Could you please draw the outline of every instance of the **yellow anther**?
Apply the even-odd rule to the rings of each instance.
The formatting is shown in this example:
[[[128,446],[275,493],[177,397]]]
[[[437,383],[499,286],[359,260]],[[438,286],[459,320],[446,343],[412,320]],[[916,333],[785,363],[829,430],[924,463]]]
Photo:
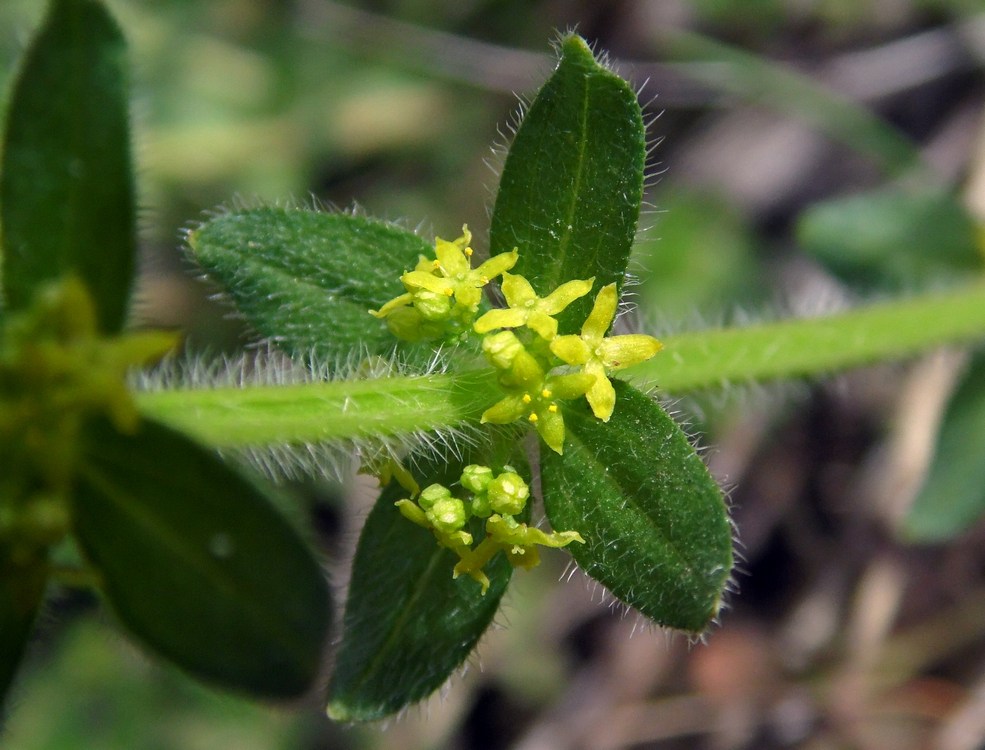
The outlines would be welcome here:
[[[441,268],[441,263],[439,260],[435,259],[436,260],[433,260],[431,265],[434,270],[437,270]]]
[[[557,413],[558,409],[558,408],[557,404],[553,403],[548,406],[548,411],[552,413]]]
[[[528,404],[532,402],[532,398],[529,393],[525,393],[522,397],[522,400],[524,404]]]
[[[480,277],[480,282],[483,286],[489,283],[489,279],[487,276],[483,275],[481,276]]]
[[[473,254],[473,249],[470,247],[466,247],[463,251],[466,257],[471,257]]]
[[[550,398],[552,394],[552,392],[548,389],[546,388],[541,391],[541,396],[544,398]]]
[[[531,423],[535,423],[538,421],[538,417],[536,413],[531,413],[528,418],[528,419]]]
[[[446,297],[451,297],[454,295],[454,290],[451,288],[447,288],[443,290]]]

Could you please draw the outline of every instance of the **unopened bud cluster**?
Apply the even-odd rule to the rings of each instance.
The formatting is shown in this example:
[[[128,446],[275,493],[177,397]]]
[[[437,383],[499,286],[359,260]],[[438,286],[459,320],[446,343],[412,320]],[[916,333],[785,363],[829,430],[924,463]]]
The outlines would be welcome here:
[[[408,498],[395,503],[405,517],[416,524],[432,531],[439,544],[455,552],[460,558],[453,571],[455,578],[465,573],[481,584],[484,594],[491,583],[482,568],[499,552],[503,551],[511,564],[529,569],[540,563],[537,546],[563,547],[573,542],[585,543],[576,531],[546,533],[516,519],[525,512],[530,496],[529,485],[511,466],[505,466],[497,475],[490,467],[474,464],[465,467],[459,482],[465,493],[464,497],[456,497],[450,488],[440,484],[430,484],[417,495],[416,502]],[[477,545],[469,528],[476,529],[472,519],[484,520],[485,535]]]

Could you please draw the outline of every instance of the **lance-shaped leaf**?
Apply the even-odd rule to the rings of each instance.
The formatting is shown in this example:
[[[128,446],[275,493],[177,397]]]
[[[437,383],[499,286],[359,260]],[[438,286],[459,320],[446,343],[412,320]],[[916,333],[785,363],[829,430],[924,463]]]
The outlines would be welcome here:
[[[541,450],[543,495],[548,516],[553,528],[578,531],[587,544],[567,547],[579,565],[620,599],[660,624],[694,633],[701,632],[718,613],[732,566],[732,531],[722,493],[679,426],[650,398],[623,382],[613,381],[617,395],[614,414],[606,424],[595,418],[587,406],[580,404],[564,411],[568,437],[563,455]]]
[[[525,276],[542,297],[567,280],[595,277],[595,289],[613,282],[621,285],[636,230],[642,196],[645,155],[645,132],[640,108],[633,90],[626,82],[597,62],[584,40],[574,35],[562,40],[560,64],[530,106],[511,145],[502,174],[491,223],[490,238],[492,255],[519,248],[520,258],[513,272]],[[559,316],[561,333],[574,333],[592,308],[590,296],[573,304]]]
[[[15,309],[27,306],[41,283],[72,274],[81,277],[93,295],[101,330],[112,332],[122,327],[126,314],[136,245],[132,172],[130,154],[123,36],[100,3],[89,0],[54,0],[43,29],[28,52],[10,102],[0,175],[0,218],[3,252],[3,291],[8,306]]]
[[[245,318],[261,335],[274,340],[293,354],[318,356],[321,360],[343,360],[354,352],[362,354],[383,353],[396,343],[385,322],[368,314],[405,291],[398,277],[415,266],[420,255],[432,255],[432,245],[413,233],[389,223],[345,214],[270,207],[231,212],[211,219],[189,234],[191,255],[213,280],[223,287]]]
[[[136,435],[126,437],[102,422],[92,426],[73,507],[74,528],[87,556],[101,576],[106,597],[124,625],[150,648],[202,679],[261,696],[280,698],[300,695],[311,686],[319,671],[322,648],[330,614],[327,588],[319,566],[302,538],[273,507],[261,489],[182,435],[145,420]]]
[[[14,559],[8,546],[0,546],[0,706],[3,703],[18,668],[31,632],[35,617],[42,600],[46,581],[46,562],[41,554],[24,559]]]
[[[903,524],[903,534],[913,542],[938,542],[956,536],[982,517],[985,512],[985,382],[985,352],[979,352],[973,359],[946,411],[937,440],[934,459],[923,486],[917,496]]]
[[[513,572],[504,555],[497,555],[485,569],[491,583],[484,596],[480,584],[465,574],[456,579],[451,575],[459,557],[449,550],[438,546],[433,533],[408,521],[393,504],[409,494],[394,481],[384,489],[363,528],[355,558],[344,620],[344,633],[329,691],[328,715],[337,721],[365,721],[381,718],[431,694],[461,665],[491,621]],[[443,461],[435,457],[421,458],[413,474],[422,488],[434,482],[450,486],[457,482],[467,461]],[[514,456],[512,466],[529,476],[520,456]],[[476,524],[469,529],[477,538],[482,525]]]

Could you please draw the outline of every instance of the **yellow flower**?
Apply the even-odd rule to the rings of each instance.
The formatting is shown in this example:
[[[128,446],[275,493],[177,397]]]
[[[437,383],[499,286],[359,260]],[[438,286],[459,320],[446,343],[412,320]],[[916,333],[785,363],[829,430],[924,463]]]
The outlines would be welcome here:
[[[593,309],[583,325],[580,335],[565,335],[554,338],[550,344],[551,351],[564,362],[571,365],[582,365],[584,373],[594,376],[594,382],[585,394],[595,416],[607,422],[614,411],[615,391],[606,374],[648,360],[662,348],[662,344],[652,336],[638,334],[604,337],[615,316],[617,304],[616,284],[612,283],[599,290]]]
[[[514,266],[518,258],[517,250],[490,258],[475,269],[471,268],[472,249],[469,245],[472,236],[467,227],[463,226],[463,235],[451,242],[436,237],[434,260],[421,256],[414,270],[404,273],[400,278],[407,292],[389,301],[378,310],[369,312],[377,318],[387,318],[392,331],[401,338],[413,340],[440,336],[442,331],[427,328],[427,323],[439,323],[454,318],[468,327],[481,302],[481,289],[490,281]],[[416,328],[423,324],[427,329],[418,334]]]
[[[471,312],[476,312],[481,298],[481,289],[490,281],[514,266],[519,256],[516,249],[509,253],[503,253],[487,260],[475,269],[471,269],[472,250],[469,246],[471,234],[465,225],[462,236],[452,242],[436,238],[435,259],[428,268],[423,264],[419,264],[418,268],[401,276],[401,280],[410,293],[418,293],[422,290],[454,299],[457,304]]]
[[[480,419],[481,423],[507,424],[525,417],[535,428],[546,444],[560,455],[563,451],[565,432],[563,417],[557,401],[576,398],[585,394],[595,382],[595,376],[587,373],[570,373],[545,377],[541,375],[536,384],[528,382],[527,387],[517,389],[485,411]]]
[[[538,296],[531,285],[523,276],[503,272],[502,288],[508,307],[489,311],[483,315],[475,322],[474,329],[477,333],[483,334],[499,328],[513,328],[525,326],[533,330],[544,339],[549,340],[553,339],[557,332],[557,321],[553,318],[570,304],[590,291],[594,282],[594,277],[587,280],[573,280],[563,284],[543,298]]]

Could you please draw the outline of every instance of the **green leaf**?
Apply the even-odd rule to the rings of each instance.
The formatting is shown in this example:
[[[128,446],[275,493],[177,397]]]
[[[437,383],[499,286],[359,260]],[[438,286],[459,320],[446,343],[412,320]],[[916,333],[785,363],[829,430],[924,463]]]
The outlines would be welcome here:
[[[928,283],[935,277],[953,276],[982,268],[984,257],[978,252],[976,223],[952,193],[932,188],[909,189],[899,186],[891,186],[852,196],[838,198],[815,205],[802,214],[798,223],[798,239],[804,248],[850,282],[910,289],[915,282]]]
[[[722,493],[679,426],[650,398],[621,381],[613,381],[617,395],[615,411],[608,423],[597,420],[586,406],[575,406],[564,411],[567,436],[563,455],[541,450],[543,492],[546,511],[554,529],[578,531],[587,542],[567,547],[579,565],[620,599],[660,624],[694,633],[701,632],[718,613],[732,566],[732,531]]]
[[[982,517],[985,512],[985,391],[985,352],[979,352],[973,360],[946,411],[937,440],[934,459],[926,479],[903,524],[903,537],[915,542],[936,542],[946,540],[960,533]]]
[[[146,420],[134,436],[121,435],[104,423],[93,424],[73,506],[74,527],[85,552],[102,578],[107,599],[128,629],[152,649],[200,678],[261,696],[280,698],[301,695],[318,676],[323,642],[330,616],[327,589],[320,568],[302,538],[272,506],[262,490],[187,438]]]
[[[245,318],[262,336],[272,339],[292,354],[303,356],[313,355],[322,360],[344,360],[355,352],[364,355],[391,351],[396,341],[384,322],[368,314],[405,291],[398,277],[415,266],[420,255],[431,255],[434,247],[419,236],[394,225],[360,216],[272,207],[231,212],[209,220],[188,235],[191,254],[204,270],[225,289]]]
[[[5,699],[16,673],[32,630],[35,617],[42,601],[46,582],[45,561],[39,557],[26,560],[15,559],[9,548],[3,546],[0,550],[0,705]]]
[[[393,481],[382,492],[363,529],[355,558],[344,620],[344,634],[329,692],[328,715],[337,721],[365,721],[381,718],[426,697],[443,684],[467,657],[494,616],[513,570],[501,554],[485,568],[491,584],[484,596],[478,583],[465,575],[454,580],[451,573],[458,559],[453,552],[438,546],[432,532],[415,525],[402,516],[393,504],[409,494]],[[450,486],[458,481],[466,460],[443,462],[440,457],[421,458],[413,472],[422,488],[435,482]],[[526,466],[514,455],[512,466]]]
[[[612,282],[622,283],[636,229],[642,195],[645,154],[645,132],[637,96],[625,81],[597,63],[584,40],[569,35],[561,44],[562,55],[558,68],[537,95],[518,130],[505,163],[491,223],[490,238],[492,255],[519,248],[520,260],[512,272],[524,275],[542,297],[568,279],[596,277],[595,291]],[[561,333],[575,332],[590,312],[594,294],[575,302],[559,317]]]
[[[40,284],[74,273],[86,283],[96,303],[100,328],[109,333],[120,329],[124,322],[134,267],[135,239],[134,191],[130,154],[123,37],[100,3],[89,0],[55,0],[42,30],[29,51],[11,98],[0,178],[0,222],[3,234],[3,291],[9,308],[26,308]]]

